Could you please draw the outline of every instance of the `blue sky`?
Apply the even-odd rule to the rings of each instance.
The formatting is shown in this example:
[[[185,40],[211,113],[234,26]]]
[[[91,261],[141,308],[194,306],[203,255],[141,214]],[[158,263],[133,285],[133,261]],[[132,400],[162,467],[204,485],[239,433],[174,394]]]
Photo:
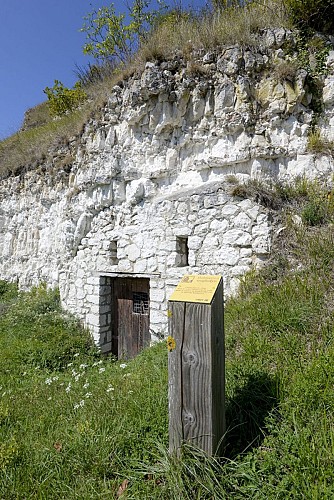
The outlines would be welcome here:
[[[86,66],[90,61],[89,57],[83,54],[82,47],[85,42],[85,34],[79,31],[83,24],[83,17],[94,9],[112,3],[104,0],[0,0],[0,136],[0,140],[13,133],[19,129],[23,121],[25,111],[33,106],[46,100],[43,90],[46,86],[52,87],[56,78],[70,88],[77,79],[74,71],[76,66]],[[125,2],[118,0],[113,2],[120,13],[126,11]],[[203,5],[205,1],[193,0],[194,5]]]

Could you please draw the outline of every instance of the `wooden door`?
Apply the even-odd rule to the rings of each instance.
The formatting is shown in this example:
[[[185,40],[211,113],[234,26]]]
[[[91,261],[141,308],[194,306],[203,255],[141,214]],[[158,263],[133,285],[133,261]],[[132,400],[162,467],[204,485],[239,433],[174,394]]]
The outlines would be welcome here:
[[[114,319],[112,327],[113,331],[112,347],[112,351],[117,355],[118,359],[130,359],[137,355],[144,347],[148,346],[150,342],[149,323],[149,279],[143,278],[115,278],[112,289],[113,297],[113,317]]]

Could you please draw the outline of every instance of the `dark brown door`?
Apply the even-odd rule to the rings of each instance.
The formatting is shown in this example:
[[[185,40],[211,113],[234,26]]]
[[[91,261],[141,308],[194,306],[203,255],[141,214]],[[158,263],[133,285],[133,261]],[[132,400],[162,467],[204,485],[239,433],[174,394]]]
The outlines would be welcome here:
[[[143,278],[115,278],[112,289],[113,299],[113,345],[112,349],[113,353],[117,355],[118,359],[127,359],[132,358],[138,354],[144,347],[148,346],[150,342],[149,323],[149,279]]]

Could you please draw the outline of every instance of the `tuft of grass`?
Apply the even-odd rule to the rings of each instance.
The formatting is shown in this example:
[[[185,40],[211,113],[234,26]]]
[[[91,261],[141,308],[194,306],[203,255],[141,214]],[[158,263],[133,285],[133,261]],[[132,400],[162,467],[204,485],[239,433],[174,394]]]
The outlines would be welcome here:
[[[309,151],[317,155],[325,155],[334,156],[334,143],[326,138],[322,135],[319,129],[315,128],[316,129],[312,130],[308,137],[307,147],[308,151]]]

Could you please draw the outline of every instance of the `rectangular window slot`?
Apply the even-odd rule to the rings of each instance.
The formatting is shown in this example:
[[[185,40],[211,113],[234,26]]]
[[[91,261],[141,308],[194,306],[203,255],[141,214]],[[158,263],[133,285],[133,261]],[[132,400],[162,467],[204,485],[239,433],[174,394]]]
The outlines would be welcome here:
[[[109,247],[109,252],[112,266],[113,265],[117,265],[119,260],[118,258],[117,251],[117,241],[113,240],[115,241],[111,241]]]
[[[177,242],[176,249],[177,253],[179,257],[178,262],[178,267],[184,267],[189,265],[189,259],[188,261],[189,256],[188,239],[189,238],[183,237],[177,237],[176,244]]]
[[[143,314],[148,315],[149,313],[149,297],[148,293],[142,292],[134,292],[133,295],[133,312],[137,314]]]

